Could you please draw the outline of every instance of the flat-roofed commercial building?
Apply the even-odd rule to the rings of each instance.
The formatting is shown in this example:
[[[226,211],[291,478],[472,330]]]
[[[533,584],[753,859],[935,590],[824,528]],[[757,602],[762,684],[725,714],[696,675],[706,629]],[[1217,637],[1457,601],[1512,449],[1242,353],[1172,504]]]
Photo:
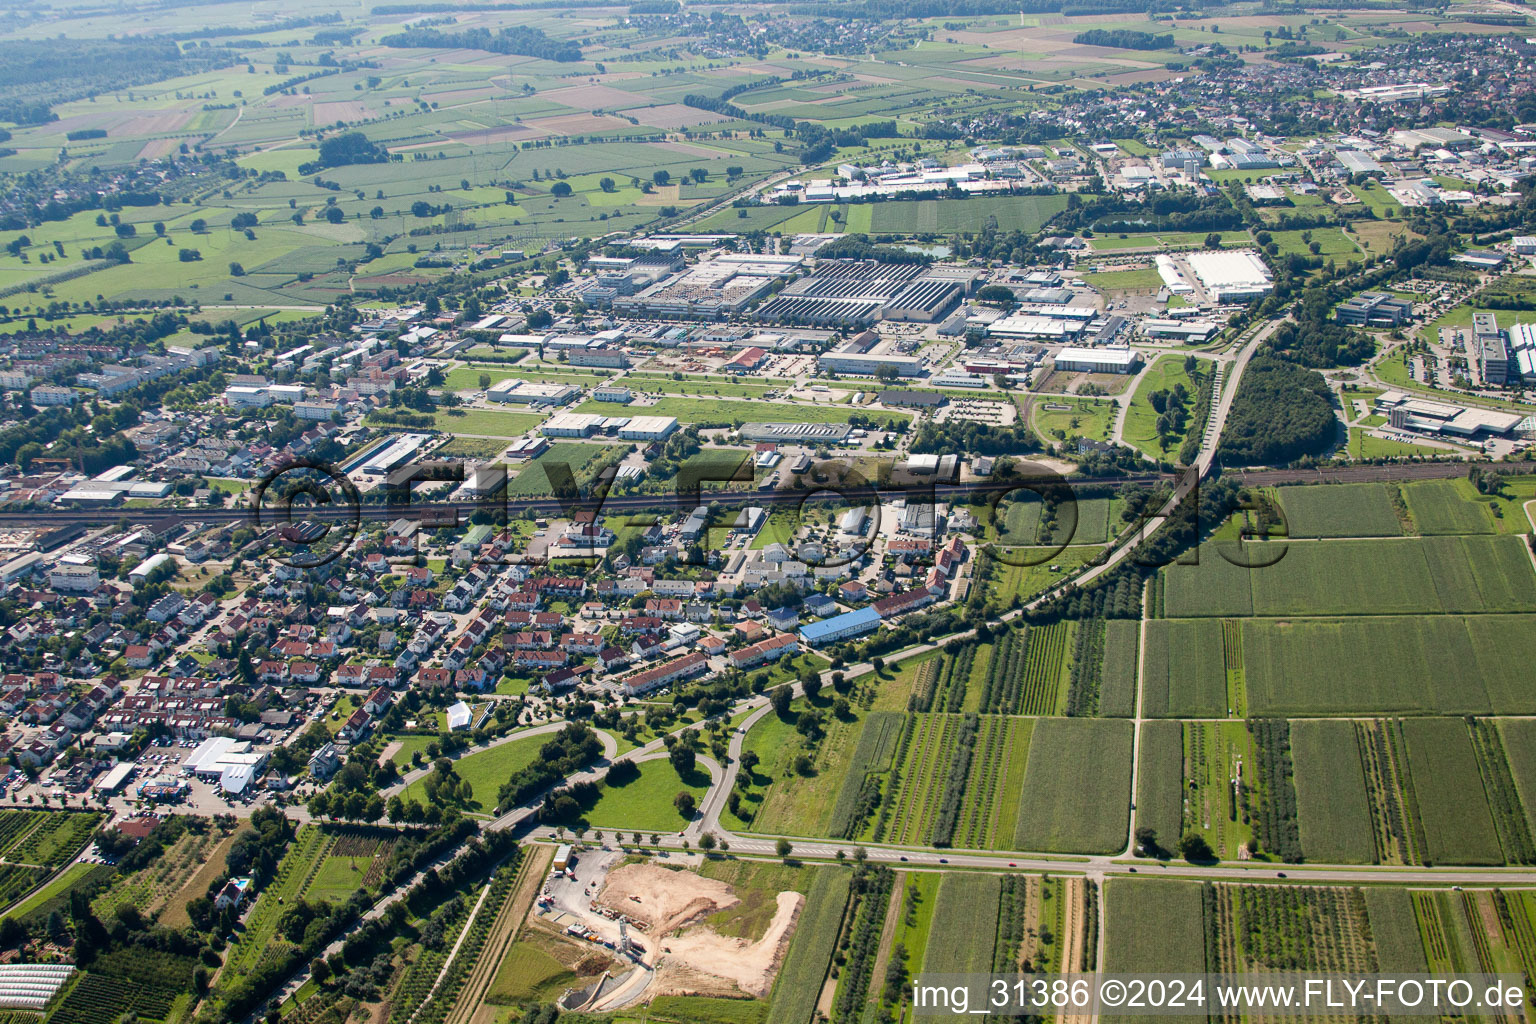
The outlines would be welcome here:
[[[1074,338],[1082,332],[1084,324],[1074,319],[1068,319],[1061,315],[1065,311],[1057,310],[1054,316],[1024,315],[1014,315],[1001,318],[990,323],[986,328],[986,334],[990,337],[1019,339],[1026,338],[1050,341],[1064,341],[1069,338]]]
[[[743,439],[755,442],[777,442],[782,443],[805,442],[839,442],[845,440],[851,431],[849,424],[830,424],[767,422],[749,422],[742,425],[740,434]]]
[[[1412,319],[1412,302],[1379,292],[1366,292],[1340,303],[1335,312],[1336,320],[1341,323],[1356,326],[1398,326]]]
[[[1536,324],[1515,324],[1508,330],[1508,378],[1518,378],[1525,383],[1536,382]]]
[[[567,384],[527,382],[516,379],[507,379],[499,382],[487,390],[486,398],[492,401],[540,406],[549,406],[565,404],[581,392],[581,388]]]
[[[1071,372],[1117,373],[1122,374],[1134,372],[1142,363],[1142,355],[1134,349],[1113,347],[1097,348],[1069,347],[1057,353],[1054,361],[1056,369]]]
[[[1142,322],[1140,326],[1142,334],[1148,338],[1179,340],[1188,343],[1201,343],[1209,341],[1217,335],[1222,328],[1220,324],[1208,321],[1201,321],[1166,319],[1149,319]]]
[[[548,437],[558,437],[579,438],[591,436],[602,426],[606,418],[602,416],[591,414],[562,413],[553,416],[540,426],[541,433]]]
[[[628,423],[618,429],[618,436],[624,440],[647,441],[664,440],[677,430],[678,422],[675,417],[661,416],[636,416],[629,419]]]
[[[1218,302],[1244,302],[1263,296],[1273,289],[1273,281],[1267,266],[1257,252],[1249,250],[1239,251],[1197,252],[1187,255],[1186,260],[1207,293]]]
[[[1377,397],[1374,404],[1377,411],[1387,415],[1395,427],[1470,439],[1480,436],[1506,436],[1513,432],[1524,418],[1521,414],[1505,413],[1483,408],[1470,408],[1413,397],[1401,392],[1389,391]]]
[[[1484,384],[1503,386],[1508,382],[1508,349],[1503,335],[1498,328],[1495,314],[1488,312],[1479,312],[1473,314],[1473,347],[1476,352]]]
[[[888,367],[901,377],[917,377],[923,374],[924,361],[917,356],[860,354],[849,352],[835,352],[821,355],[818,359],[819,372],[855,375],[878,375],[882,367]]]

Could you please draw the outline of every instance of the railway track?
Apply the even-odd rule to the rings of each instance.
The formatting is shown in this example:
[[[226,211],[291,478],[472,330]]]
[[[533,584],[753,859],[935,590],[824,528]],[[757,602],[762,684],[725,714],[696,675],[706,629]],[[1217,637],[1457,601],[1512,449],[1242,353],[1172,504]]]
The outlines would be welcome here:
[[[581,509],[610,514],[617,512],[686,512],[701,504],[779,508],[826,502],[872,503],[881,499],[902,498],[954,503],[1000,496],[1030,485],[1067,487],[1074,491],[1177,480],[1174,474],[1158,473],[1129,476],[1082,478],[1049,476],[977,481],[961,484],[936,482],[884,487],[868,485],[842,492],[829,489],[752,490],[706,490],[693,495],[639,494],[527,498],[469,501],[372,502],[295,506],[291,518],[325,521],[415,519],[453,524],[466,522],[478,513],[503,514],[509,517],[530,513],[568,516]],[[162,522],[168,518],[210,524],[277,525],[290,520],[281,509],[257,509],[248,504],[230,508],[198,508],[0,509],[0,525],[20,526]],[[1466,473],[1466,462],[1448,462],[1267,470],[1240,470],[1229,473],[1246,486],[1315,482],[1365,482],[1453,478]]]

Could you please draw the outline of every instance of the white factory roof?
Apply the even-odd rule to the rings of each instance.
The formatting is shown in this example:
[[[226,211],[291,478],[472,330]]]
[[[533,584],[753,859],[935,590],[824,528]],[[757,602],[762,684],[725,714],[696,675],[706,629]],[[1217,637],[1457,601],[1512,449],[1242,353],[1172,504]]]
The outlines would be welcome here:
[[[635,416],[629,418],[623,428],[630,432],[659,433],[672,430],[676,427],[677,421],[675,417],[667,416]]]
[[[580,432],[597,429],[603,424],[606,418],[600,415],[571,413],[561,413],[553,416],[544,423],[542,427],[543,432],[547,434],[553,431],[561,431],[570,430]]]
[[[1008,335],[1038,337],[1063,337],[1074,329],[1063,319],[1034,316],[1008,316],[992,322],[988,327],[988,333],[994,335]]]
[[[1056,357],[1056,362],[1087,362],[1116,365],[1128,367],[1134,364],[1140,357],[1138,352],[1129,348],[1108,347],[1098,348],[1068,346],[1060,350]]]
[[[1185,258],[1207,289],[1215,290],[1232,290],[1245,287],[1268,287],[1271,280],[1267,266],[1255,251],[1249,250],[1234,251],[1212,251],[1191,253]]]
[[[130,578],[145,578],[153,571],[170,561],[171,557],[167,552],[160,552],[150,556],[130,570]]]

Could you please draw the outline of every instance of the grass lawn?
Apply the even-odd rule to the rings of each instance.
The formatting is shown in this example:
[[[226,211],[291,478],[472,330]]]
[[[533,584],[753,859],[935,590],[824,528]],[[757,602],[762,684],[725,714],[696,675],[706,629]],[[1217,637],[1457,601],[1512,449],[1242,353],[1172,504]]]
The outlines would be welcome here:
[[[1184,356],[1168,355],[1160,358],[1144,373],[1139,381],[1124,422],[1123,439],[1154,459],[1164,457],[1169,452],[1176,452],[1184,439],[1184,432],[1170,433],[1168,446],[1165,452],[1160,446],[1156,425],[1159,415],[1151,404],[1151,395],[1157,390],[1170,390],[1177,384],[1182,384],[1190,396],[1188,407],[1191,414],[1188,422],[1192,423],[1197,385],[1184,370]],[[1199,360],[1201,373],[1209,372],[1211,364],[1208,360]]]
[[[1037,435],[1048,443],[1080,435],[1095,440],[1109,440],[1118,408],[1115,402],[1101,399],[1066,396],[1054,396],[1046,398],[1037,398],[1031,403],[1030,422]]]
[[[772,513],[752,541],[750,546],[752,550],[759,550],[776,542],[788,546],[793,542],[800,523],[800,518],[796,511],[776,511]]]
[[[1448,449],[1426,445],[1420,445],[1377,437],[1360,428],[1349,428],[1349,453],[1352,458],[1359,459],[1384,458],[1401,458],[1415,456],[1454,456],[1455,452]]]
[[[1270,231],[1273,242],[1279,245],[1281,255],[1317,255],[1326,259],[1332,257],[1358,261],[1364,258],[1355,243],[1339,228],[1326,227],[1307,230],[1281,231]],[[1317,244],[1320,250],[1315,254],[1310,251],[1311,244]]]
[[[449,371],[445,376],[444,389],[451,391],[464,391],[479,390],[482,386],[479,379],[482,375],[489,378],[487,387],[503,380],[522,377],[520,373],[512,369],[466,366],[460,366]]]
[[[325,728],[333,735],[344,725],[350,716],[361,704],[361,698],[356,695],[348,693],[340,696],[331,710],[322,721]]]
[[[1130,292],[1157,292],[1162,286],[1163,282],[1157,270],[1149,268],[1141,270],[1113,271],[1089,274],[1084,277],[1085,283],[1101,293]]]
[[[1017,602],[1027,599],[1060,581],[1079,566],[1088,562],[1104,549],[1096,545],[1068,547],[1060,550],[1049,548],[1014,549],[998,548],[986,582],[988,607],[999,612],[1015,607]],[[1015,561],[1028,564],[1011,564]]]
[[[428,745],[435,737],[415,735],[397,737],[400,747],[391,757],[391,761],[403,769],[410,764],[412,754],[416,751],[422,751],[425,758],[425,750]]]
[[[688,792],[701,804],[709,786],[709,774],[699,767],[686,779],[681,777],[668,759],[663,758],[639,764],[640,777],[624,786],[610,787],[604,784],[600,798],[583,817],[592,827],[661,832],[681,831],[688,824],[673,805],[674,798],[681,791]]]
[[[524,412],[502,412],[498,410],[469,409],[434,413],[434,424],[438,430],[456,434],[483,435],[500,438],[515,438],[538,426],[544,419],[544,415]]]
[[[473,792],[469,809],[476,813],[490,813],[496,805],[498,788],[515,772],[525,767],[537,758],[540,749],[551,737],[547,735],[539,735],[511,742],[460,758],[453,762],[455,772],[462,778],[470,782]],[[409,784],[401,798],[426,803],[424,779]]]
[[[102,865],[83,863],[74,863],[50,881],[10,910],[7,915],[19,920],[51,900],[62,895],[75,885],[97,870],[107,870]]]

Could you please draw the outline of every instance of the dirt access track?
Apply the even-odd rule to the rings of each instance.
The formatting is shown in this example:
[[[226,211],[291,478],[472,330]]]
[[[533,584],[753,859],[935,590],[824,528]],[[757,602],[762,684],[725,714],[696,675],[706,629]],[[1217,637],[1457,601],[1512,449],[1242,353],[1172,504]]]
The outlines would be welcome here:
[[[721,935],[701,922],[713,913],[733,907],[740,902],[730,885],[686,871],[673,870],[650,864],[627,864],[609,873],[598,902],[646,926],[646,961],[658,970],[653,996],[671,992],[730,995],[732,987],[753,998],[767,997],[804,903],[803,894],[781,891],[776,898],[776,911],[763,936],[756,941]]]

